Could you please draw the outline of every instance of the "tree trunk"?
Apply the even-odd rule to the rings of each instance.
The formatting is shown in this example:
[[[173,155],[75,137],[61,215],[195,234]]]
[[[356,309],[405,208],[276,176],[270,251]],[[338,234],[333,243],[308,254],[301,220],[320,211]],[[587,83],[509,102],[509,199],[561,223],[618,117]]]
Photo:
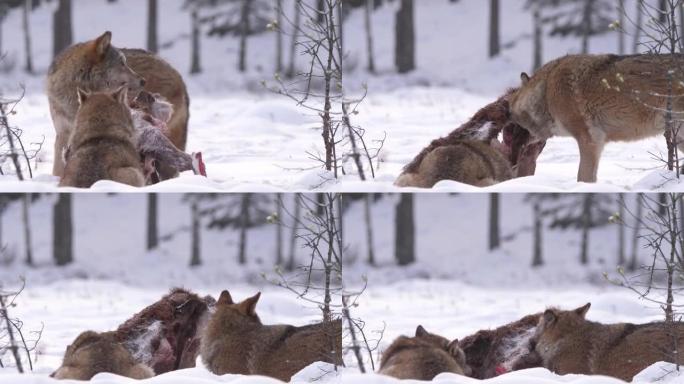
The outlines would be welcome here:
[[[53,210],[53,257],[57,266],[64,266],[73,262],[73,236],[72,213],[72,194],[66,193],[60,193]]]
[[[538,5],[535,5],[533,16],[534,30],[534,34],[533,41],[534,39],[533,56],[533,72],[536,72],[543,64],[543,27],[541,17],[541,13]]]
[[[238,68],[240,72],[245,72],[246,70],[247,42],[247,38],[250,32],[250,23],[249,19],[251,6],[251,0],[243,0],[241,10],[240,33],[239,60]]]
[[[637,0],[637,8],[635,26],[635,31],[634,36],[633,45],[632,49],[634,54],[638,54],[640,42],[641,38],[641,35],[643,31],[643,20],[644,4],[644,0]]]
[[[592,14],[594,6],[594,0],[585,0],[584,8],[583,13],[583,21],[582,44],[582,53],[586,55],[589,51],[589,41],[593,27],[592,24]]]
[[[31,203],[31,194],[25,193],[22,199],[22,212],[24,232],[26,264],[30,266],[34,265],[32,248],[31,233],[31,229],[30,216],[29,211]]]
[[[147,250],[150,251],[157,248],[159,243],[158,228],[158,195],[155,193],[149,193],[148,196],[147,228]]]
[[[636,197],[636,220],[633,227],[632,241],[631,254],[630,261],[627,267],[629,271],[636,271],[638,264],[638,253],[639,235],[641,223],[643,216],[643,194],[637,194]]]
[[[245,265],[247,262],[246,251],[247,231],[250,223],[249,210],[250,205],[251,201],[251,194],[247,193],[243,193],[241,200],[240,227],[239,248],[238,261],[240,265]]]
[[[620,29],[618,32],[618,54],[622,55],[626,54],[626,40],[625,23],[626,19],[625,14],[624,0],[618,0],[618,5],[619,21]]]
[[[296,68],[296,50],[298,38],[300,32],[301,18],[301,0],[295,0],[295,11],[293,24],[293,29],[291,37],[290,52],[288,69],[286,75],[288,78],[292,78],[295,76]]]
[[[660,0],[659,2],[658,17],[659,22],[663,25],[667,25],[667,16],[669,12],[668,1],[669,0]]]
[[[405,193],[400,195],[400,200],[395,209],[395,257],[398,265],[403,266],[411,264],[415,262],[415,239],[414,210],[413,206],[414,195],[409,193]]]
[[[395,24],[395,34],[396,38],[395,45],[395,64],[399,73],[407,73],[415,70],[415,42],[414,19],[414,4],[413,0],[401,0],[401,7],[396,15]]]
[[[318,24],[323,24],[325,20],[325,16],[327,12],[326,7],[326,1],[324,0],[317,0],[317,5],[316,7],[317,11],[316,16],[316,20]]]
[[[291,233],[289,251],[289,259],[286,268],[287,271],[293,271],[295,267],[295,261],[297,238],[298,232],[298,228],[301,217],[301,204],[299,200],[301,195],[295,193],[294,198],[294,216],[293,223],[291,229]]]
[[[625,225],[624,221],[625,215],[625,205],[624,194],[620,194],[618,198],[620,223],[619,221],[618,226],[618,266],[624,266],[626,261],[625,248]]]
[[[201,64],[200,43],[201,45],[200,28],[200,23],[198,14],[198,10],[194,8],[191,13],[192,34],[191,41],[191,65],[190,74],[198,74],[202,72]]]
[[[490,212],[489,223],[489,250],[491,251],[500,248],[500,196],[496,193],[491,193],[490,196],[490,207],[489,214]]]
[[[543,256],[543,228],[542,215],[540,203],[541,202],[535,201],[533,207],[533,215],[534,219],[533,232],[533,256],[532,267],[538,267],[544,265]]]
[[[73,41],[71,0],[58,0],[58,7],[53,16],[53,57],[55,57],[66,48],[72,45]]]
[[[582,224],[581,247],[580,261],[582,265],[587,265],[589,262],[588,254],[589,240],[589,232],[591,228],[592,223],[592,219],[591,214],[593,203],[593,194],[588,193],[583,196],[582,211],[582,218],[581,216]]]
[[[366,228],[366,232],[368,255],[368,264],[372,266],[376,265],[375,255],[373,241],[373,229],[372,225],[371,204],[371,200],[372,196],[369,194],[364,194],[364,212]]]
[[[197,201],[193,201],[191,207],[191,222],[192,220],[191,229],[191,259],[190,266],[192,267],[201,265],[201,251],[200,246],[201,240],[200,215]]]
[[[26,62],[25,71],[30,74],[34,73],[31,42],[30,23],[29,18],[32,7],[31,0],[25,0],[23,10],[23,23],[24,39]],[[0,56],[3,54],[0,52]]]
[[[147,43],[147,50],[151,52],[158,53],[158,5],[157,0],[148,0],[148,20]]]
[[[500,53],[500,5],[499,0],[490,0],[490,21],[489,44],[489,57],[492,58],[498,56]]]
[[[283,26],[283,17],[282,0],[277,0],[276,6],[277,20],[276,43],[276,73],[280,75],[283,71],[283,34],[282,30]]]
[[[276,266],[283,266],[283,254],[282,250],[283,236],[283,203],[282,194],[278,194],[276,198],[276,213],[277,217],[276,228]]]
[[[365,25],[367,46],[368,64],[368,71],[372,74],[374,74],[376,70],[375,67],[372,30],[372,26],[371,19],[373,8],[373,0],[365,0]]]

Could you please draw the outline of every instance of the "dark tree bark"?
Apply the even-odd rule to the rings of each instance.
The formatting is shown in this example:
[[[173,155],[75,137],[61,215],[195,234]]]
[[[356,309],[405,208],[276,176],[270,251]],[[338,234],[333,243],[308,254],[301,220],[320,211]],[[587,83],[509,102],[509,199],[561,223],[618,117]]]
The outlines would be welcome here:
[[[200,245],[201,241],[200,214],[197,201],[193,201],[191,207],[191,259],[190,266],[192,267],[201,265],[201,252]]]
[[[401,0],[401,7],[396,15],[395,24],[395,64],[399,73],[407,73],[415,70],[415,41],[414,18],[414,4],[413,0]]]
[[[72,45],[73,41],[72,22],[72,4],[71,0],[58,0],[58,7],[53,16],[53,57],[55,57],[66,48]]]
[[[30,211],[29,211],[31,203],[31,194],[25,193],[22,197],[22,214],[24,231],[25,249],[25,260],[27,265],[32,266],[34,265],[32,247],[31,232]]]
[[[325,20],[325,16],[327,12],[326,7],[326,1],[324,0],[317,0],[317,5],[316,10],[317,8],[316,20],[318,24],[322,24]]]
[[[149,193],[148,196],[147,228],[147,250],[149,251],[157,248],[159,243],[158,228],[158,195],[155,193]]]
[[[247,263],[246,251],[247,233],[250,222],[249,210],[251,202],[251,194],[247,193],[243,193],[241,200],[240,227],[239,250],[238,257],[238,261],[241,266]]]
[[[585,0],[584,8],[583,13],[583,22],[582,45],[582,53],[587,54],[589,51],[589,40],[591,35],[592,27],[592,14],[594,7],[594,0]]]
[[[372,266],[376,265],[373,236],[372,218],[371,211],[371,200],[372,196],[369,194],[364,194],[364,212],[366,228],[366,233],[368,253],[368,264]]]
[[[247,37],[250,32],[250,22],[249,18],[251,10],[251,0],[243,0],[241,9],[240,34],[239,61],[238,68],[240,72],[246,72],[247,41]]]
[[[643,217],[643,194],[636,194],[636,214],[635,212],[636,219],[633,228],[632,240],[631,253],[630,261],[627,267],[628,271],[635,271],[638,266],[638,250],[640,231],[641,222]]]
[[[533,216],[534,220],[533,231],[533,256],[532,267],[538,267],[544,265],[543,256],[543,232],[542,213],[540,203],[539,201],[535,201],[533,207]]]
[[[367,68],[370,73],[374,74],[376,70],[375,66],[372,29],[371,17],[373,9],[373,0],[365,0],[365,15],[364,22],[365,20],[366,40],[367,44],[368,66]]]
[[[638,54],[640,42],[643,28],[643,12],[644,0],[637,0],[636,11],[635,31],[634,36],[633,45],[632,49],[634,54]]]
[[[289,251],[289,257],[288,262],[286,266],[286,271],[293,271],[295,267],[296,249],[298,228],[301,217],[301,205],[299,200],[300,198],[299,194],[294,194],[294,210],[293,217],[294,215],[293,223],[291,229],[291,233]]]
[[[493,193],[490,196],[490,207],[489,211],[490,215],[489,220],[489,250],[491,251],[500,248],[500,198],[499,194]]]
[[[536,72],[543,64],[543,28],[540,9],[536,4],[533,13],[534,32],[533,63],[533,72]]]
[[[618,261],[617,266],[624,266],[626,261],[625,248],[625,226],[624,222],[625,214],[625,204],[624,195],[622,193],[618,197],[619,211],[620,221],[618,224]]]
[[[289,63],[286,75],[289,78],[293,78],[295,74],[296,70],[296,50],[298,38],[300,30],[301,20],[301,0],[295,0],[295,8],[294,13],[293,28],[291,36],[290,50]]]
[[[148,20],[147,43],[147,50],[151,52],[158,53],[158,4],[157,0],[148,0]]]
[[[73,235],[72,212],[72,194],[66,193],[60,193],[53,210],[53,257],[57,266],[64,266],[73,262]]]
[[[414,211],[413,205],[414,201],[414,194],[406,193],[400,195],[400,200],[395,209],[395,258],[399,266],[403,266],[411,264],[415,262],[415,234]]]
[[[623,56],[626,52],[626,33],[623,29],[625,28],[625,13],[624,0],[618,0],[618,8],[620,29],[618,32],[618,53]]]
[[[282,0],[277,0],[276,6],[277,20],[278,27],[276,33],[276,73],[281,74],[283,70],[283,34],[282,30],[283,26],[283,17]]]
[[[198,74],[202,72],[201,63],[200,56],[201,58],[200,49],[200,23],[198,14],[198,10],[194,8],[191,13],[192,34],[191,41],[191,65],[190,74]]]
[[[660,23],[662,24],[666,24],[667,22],[667,16],[669,12],[668,1],[669,0],[660,0],[659,3],[659,9],[658,18]]]
[[[500,53],[500,5],[499,0],[490,0],[490,22],[489,45],[489,57],[492,58],[498,56]]]
[[[282,195],[278,194],[276,197],[276,213],[277,217],[276,228],[276,266],[283,266],[283,252],[282,248],[283,238],[283,222],[282,224],[283,216],[283,204]]]
[[[589,244],[589,232],[591,228],[592,222],[593,194],[584,194],[582,201],[582,225],[581,246],[580,261],[582,265],[587,265],[589,262],[588,252]]]
[[[26,62],[25,67],[25,71],[30,74],[34,72],[31,43],[30,23],[29,18],[32,7],[31,0],[25,0],[23,11],[23,16],[22,21],[24,33],[24,41]],[[2,54],[0,51],[0,57]]]

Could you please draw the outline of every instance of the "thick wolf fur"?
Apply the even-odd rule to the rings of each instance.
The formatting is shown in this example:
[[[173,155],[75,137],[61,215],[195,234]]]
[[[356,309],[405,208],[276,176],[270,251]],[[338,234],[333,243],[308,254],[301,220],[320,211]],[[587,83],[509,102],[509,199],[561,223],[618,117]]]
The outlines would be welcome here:
[[[116,338],[113,332],[99,333],[87,331],[80,334],[66,350],[62,366],[50,375],[56,379],[89,380],[98,373],[106,372],[137,379],[146,379],[154,376],[153,370],[144,364],[136,362],[131,354]]]
[[[216,305],[215,312],[211,317],[201,340],[201,358],[211,372],[221,375],[226,374],[264,375],[288,382],[293,375],[312,363],[319,361],[342,365],[341,345],[342,329],[340,320],[298,327],[289,325],[263,325],[255,311],[255,307],[260,293],[239,303],[234,303],[228,291],[223,291]]]
[[[72,187],[87,188],[99,180],[110,180],[133,186],[140,187],[144,185],[144,179],[139,155],[134,140],[134,130],[132,118],[128,105],[126,89],[122,88],[112,94],[108,93],[101,93],[89,94],[79,89],[78,93],[80,105],[75,121],[75,125],[64,154],[66,161],[64,173],[59,185]]]
[[[628,56],[606,55],[571,55],[549,62],[532,76],[522,75],[523,85],[510,97],[511,118],[540,141],[555,136],[573,136],[579,145],[580,159],[577,181],[595,183],[601,154],[606,143],[616,141],[634,141],[665,133],[668,86],[668,71],[672,69],[674,121],[681,120],[684,115],[684,101],[680,84],[684,76],[684,55],[636,55]],[[680,132],[679,143],[683,142],[684,132]]]
[[[554,309],[548,309],[540,319],[534,339],[536,352],[541,356],[544,367],[559,374],[584,374],[612,376],[629,382],[638,373],[652,364],[660,361],[675,362],[676,351],[684,342],[684,324],[677,322],[671,323],[657,322],[645,324],[603,324],[586,320],[585,316],[590,306],[588,305],[569,311]],[[678,357],[678,364],[684,363],[684,358]]]
[[[170,65],[154,54],[141,50],[118,49],[111,45],[111,33],[107,32],[92,41],[80,43],[66,49],[55,58],[49,70],[47,81],[47,92],[53,124],[56,132],[53,174],[62,177],[64,169],[62,154],[72,133],[79,105],[75,90],[80,88],[89,92],[103,92],[112,91],[122,86],[128,87],[131,98],[144,88],[153,93],[159,93],[174,105],[174,113],[169,123],[171,139],[176,146],[184,151],[187,135],[187,124],[189,116],[189,98],[181,76]]]
[[[379,373],[400,379],[431,380],[441,373],[449,372],[461,375],[470,375],[470,369],[466,363],[466,355],[458,346],[458,340],[450,341],[441,336],[427,332],[422,326],[418,326],[414,337],[400,336],[383,353]]]

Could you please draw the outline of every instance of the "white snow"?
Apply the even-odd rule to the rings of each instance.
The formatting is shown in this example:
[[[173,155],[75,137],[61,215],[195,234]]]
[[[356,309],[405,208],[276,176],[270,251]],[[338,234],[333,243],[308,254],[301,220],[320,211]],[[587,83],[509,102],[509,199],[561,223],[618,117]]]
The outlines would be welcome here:
[[[366,52],[362,10],[354,10],[345,23],[345,48],[348,53],[344,83],[351,96],[356,96],[365,83],[369,93],[352,121],[367,130],[366,138],[370,141],[387,136],[376,179],[362,184],[355,175],[342,176],[337,182],[310,170],[319,167],[305,152],[321,152],[320,135],[314,128],[319,124],[317,115],[299,107],[292,101],[263,89],[261,81],[273,82],[275,36],[268,33],[250,38],[248,52],[248,73],[237,73],[237,38],[202,38],[203,75],[189,76],[189,14],[181,10],[182,0],[165,0],[161,9],[159,33],[163,48],[160,54],[184,74],[191,95],[191,114],[188,151],[203,151],[209,177],[206,181],[186,173],[181,178],[144,189],[148,191],[304,191],[313,189],[335,191],[397,191],[392,184],[404,166],[428,143],[458,127],[480,108],[519,82],[519,73],[531,67],[531,15],[523,10],[524,0],[502,1],[502,38],[506,49],[495,61],[487,58],[487,5],[481,0],[416,2],[417,71],[405,76],[395,74],[393,68],[393,39],[395,3],[390,3],[372,14],[378,75],[365,72]],[[663,171],[662,163],[651,155],[665,152],[662,138],[655,138],[634,143],[612,143],[606,147],[599,171],[599,184],[585,185],[575,182],[578,165],[578,149],[572,138],[553,138],[540,158],[536,176],[489,187],[484,191],[512,192],[517,191],[609,191],[682,190],[680,181],[673,175]],[[3,191],[54,191],[57,181],[51,175],[54,135],[44,89],[44,78],[51,59],[52,7],[42,7],[31,14],[34,59],[38,75],[30,76],[23,73],[23,41],[20,37],[21,13],[13,10],[4,24],[5,38],[3,46],[17,66],[13,72],[0,75],[0,91],[7,97],[20,95],[18,84],[26,85],[26,94],[10,121],[24,130],[26,143],[46,141],[36,165],[36,176],[33,183],[16,183],[13,177],[0,178]],[[74,5],[74,34],[76,42],[91,39],[107,30],[113,31],[113,43],[119,46],[144,46],[146,11],[139,0],[121,0],[114,5],[101,1],[75,0]],[[578,39],[546,38],[545,60],[580,50]],[[609,34],[591,39],[591,52],[616,52],[617,35]],[[472,187],[452,182],[442,182],[435,191],[476,191]],[[94,188],[99,191],[133,191],[125,186],[101,182]],[[284,9],[292,9],[290,0],[286,0]]]

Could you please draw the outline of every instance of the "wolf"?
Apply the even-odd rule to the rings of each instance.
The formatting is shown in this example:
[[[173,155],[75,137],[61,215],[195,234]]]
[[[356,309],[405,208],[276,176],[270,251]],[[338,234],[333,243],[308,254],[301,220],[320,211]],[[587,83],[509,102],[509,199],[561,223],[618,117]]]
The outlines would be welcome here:
[[[312,363],[319,361],[342,365],[341,345],[342,329],[340,320],[298,327],[289,325],[262,325],[255,309],[261,293],[236,304],[228,291],[223,291],[217,302],[213,313],[201,338],[200,354],[203,362],[210,371],[218,375],[229,374],[262,375],[288,382],[293,375]]]
[[[379,373],[401,379],[408,379],[429,381],[441,373],[449,372],[461,375],[470,375],[471,371],[466,362],[466,354],[458,346],[458,340],[450,341],[441,336],[427,332],[420,324],[416,329],[414,337],[400,336],[383,353]]]
[[[137,146],[142,158],[146,184],[152,184],[175,177],[181,172],[191,170],[196,174],[206,176],[206,170],[202,161],[201,153],[188,154],[178,149],[169,138],[170,134],[168,124],[173,114],[173,105],[158,94],[152,94],[146,91],[141,91],[131,103],[131,107],[136,135]]]
[[[433,141],[416,156],[405,168],[394,184],[400,187],[412,187],[431,188],[440,180],[453,180],[480,187],[492,185],[513,178],[533,175],[536,169],[536,161],[544,146],[541,142],[531,142],[527,131],[512,123],[510,117],[508,100],[516,90],[512,89],[494,102],[481,109],[468,121],[445,137]],[[503,132],[503,142],[499,142],[499,136]]]
[[[680,121],[684,115],[684,99],[680,94],[683,75],[684,55],[570,55],[548,62],[531,77],[525,73],[521,74],[522,85],[510,98],[511,119],[531,133],[534,139],[544,141],[554,136],[572,136],[579,146],[580,158],[577,180],[581,182],[596,182],[601,153],[606,143],[617,141],[634,141],[665,133],[668,120],[666,114],[668,99],[672,99],[673,121]],[[678,142],[684,144],[684,132],[680,132]],[[674,98],[665,97],[674,92]],[[668,86],[675,89],[668,93]]]
[[[53,174],[62,177],[64,170],[64,163],[61,155],[73,130],[79,105],[75,90],[80,88],[90,92],[103,92],[112,91],[122,86],[128,87],[130,96],[135,96],[143,89],[160,94],[173,104],[174,112],[169,122],[170,138],[177,148],[184,150],[187,134],[187,125],[189,117],[189,99],[186,88],[181,76],[170,65],[154,54],[140,50],[117,49],[111,44],[112,32],[107,32],[92,41],[80,43],[66,49],[55,58],[48,71],[47,84],[47,93],[52,120],[56,132]]]
[[[111,332],[99,333],[92,331],[87,331],[80,334],[66,350],[62,365],[54,372],[50,376],[56,379],[89,380],[98,373],[107,372],[135,379],[146,379],[154,376],[154,372],[149,366],[136,362],[130,352],[117,340],[115,335]]]
[[[139,155],[134,140],[134,132],[133,123],[127,100],[127,89],[123,87],[113,93],[89,93],[80,89],[77,90],[78,101],[80,105],[75,120],[75,126],[63,155],[67,159],[64,174],[59,185],[72,187],[87,188],[99,180],[110,180],[133,186],[141,187],[145,184]]]
[[[541,358],[535,353],[531,341],[534,335],[541,313],[537,313],[497,328],[493,330],[481,330],[474,334],[461,339],[457,345],[464,351],[466,358],[466,363],[472,370],[471,377],[479,379],[488,379],[511,371],[542,366]]]
[[[585,316],[591,305],[589,303],[574,310],[566,311],[553,308],[546,310],[540,319],[534,338],[535,350],[542,359],[544,367],[559,374],[586,374],[611,376],[630,382],[636,374],[656,362],[663,361],[682,364],[684,360],[677,352],[684,341],[684,324],[677,322],[672,323],[656,322],[644,324],[621,323],[617,324],[603,324],[586,320]]]

